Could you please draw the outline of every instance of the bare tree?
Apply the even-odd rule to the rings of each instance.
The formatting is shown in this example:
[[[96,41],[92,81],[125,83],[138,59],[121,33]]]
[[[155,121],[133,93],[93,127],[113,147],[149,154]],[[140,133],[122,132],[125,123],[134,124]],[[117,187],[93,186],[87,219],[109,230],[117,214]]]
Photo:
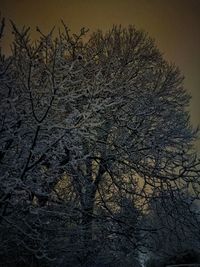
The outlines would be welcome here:
[[[12,23],[15,40],[12,46],[12,54],[8,57],[1,56],[1,127],[0,131],[1,141],[0,161],[1,165],[1,218],[3,222],[14,224],[14,219],[10,223],[9,218],[21,200],[28,207],[42,213],[52,206],[61,208],[64,203],[73,203],[67,212],[70,218],[75,213],[78,236],[76,246],[70,249],[76,252],[76,256],[82,266],[94,263],[94,254],[102,254],[101,233],[106,235],[104,251],[109,247],[113,250],[118,249],[116,245],[108,245],[122,235],[127,242],[128,230],[133,233],[130,241],[133,250],[140,250],[143,246],[141,231],[149,231],[139,226],[142,215],[147,212],[148,205],[154,192],[166,190],[170,192],[175,188],[179,190],[192,188],[195,198],[199,199],[198,176],[199,178],[198,162],[191,148],[196,135],[189,122],[189,115],[186,110],[190,97],[183,87],[183,79],[178,69],[164,60],[150,37],[131,26],[127,29],[115,26],[105,34],[100,31],[93,33],[89,38],[85,38],[87,30],[83,28],[79,34],[71,34],[65,23],[56,38],[53,30],[47,35],[37,28],[40,38],[33,44],[29,36],[29,28],[19,29]],[[28,245],[37,259],[45,258],[49,259],[43,243],[38,249],[39,253]],[[128,211],[131,204],[133,206],[132,215]],[[131,216],[136,220],[135,225],[131,220]],[[129,203],[127,207],[123,207],[122,203]],[[36,230],[32,224],[31,229]],[[124,215],[123,211],[130,215]],[[104,222],[106,227],[102,228]]]
[[[200,232],[199,207],[196,202],[196,198],[191,194],[185,193],[185,190],[174,188],[172,191],[165,190],[154,192],[149,207],[146,220],[146,227],[152,228],[153,231],[146,234],[146,247],[149,247],[149,258],[153,258],[160,266],[171,259],[175,260],[178,256],[187,252],[198,252],[200,248]],[[153,230],[157,228],[157,231]]]

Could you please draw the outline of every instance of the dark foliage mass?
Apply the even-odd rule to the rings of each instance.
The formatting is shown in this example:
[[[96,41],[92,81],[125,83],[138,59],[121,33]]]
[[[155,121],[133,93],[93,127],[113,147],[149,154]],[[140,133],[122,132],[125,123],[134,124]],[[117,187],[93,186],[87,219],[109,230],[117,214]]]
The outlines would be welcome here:
[[[200,255],[198,251],[193,249],[187,249],[189,250],[184,250],[179,254],[175,254],[172,256],[164,257],[161,259],[151,258],[147,261],[146,266],[147,267],[159,267],[172,266],[176,265],[182,267],[182,266],[186,266],[190,267],[191,266],[198,267],[200,263]]]
[[[148,266],[152,266],[152,259],[157,262],[166,261],[193,249],[198,253],[200,247],[199,202],[199,162],[192,146],[198,132],[191,127],[187,110],[190,97],[183,87],[182,77],[178,69],[164,60],[150,37],[132,26],[125,28],[115,26],[105,34],[99,30],[88,36],[85,27],[77,34],[72,34],[64,22],[57,35],[54,29],[46,35],[37,27],[38,39],[32,42],[29,28],[18,29],[12,22],[13,39],[11,55],[0,54],[0,240],[0,266],[61,267],[67,266],[108,267],[139,266],[148,259]],[[4,20],[1,21],[0,38],[4,37]]]

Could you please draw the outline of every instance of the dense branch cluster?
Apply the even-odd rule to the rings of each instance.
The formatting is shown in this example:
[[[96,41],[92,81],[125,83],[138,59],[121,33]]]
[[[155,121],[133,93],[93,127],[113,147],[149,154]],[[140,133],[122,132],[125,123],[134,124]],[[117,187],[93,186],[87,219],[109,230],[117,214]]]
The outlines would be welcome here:
[[[146,34],[137,30],[132,26],[126,29],[116,25],[104,35],[100,30],[88,37],[86,28],[81,29],[79,34],[72,34],[63,21],[63,28],[55,37],[55,29],[46,35],[37,27],[39,38],[33,43],[29,35],[29,28],[18,29],[12,22],[14,39],[11,56],[0,55],[0,141],[0,235],[2,239],[0,252],[3,266],[139,266],[139,261],[146,255],[153,255],[154,251],[159,251],[160,255],[178,253],[184,249],[199,248],[200,230],[198,209],[199,193],[199,163],[192,147],[197,132],[191,128],[187,109],[190,97],[183,87],[181,75],[176,67],[167,63],[162,57],[151,38]],[[0,37],[3,37],[4,19],[0,31]]]

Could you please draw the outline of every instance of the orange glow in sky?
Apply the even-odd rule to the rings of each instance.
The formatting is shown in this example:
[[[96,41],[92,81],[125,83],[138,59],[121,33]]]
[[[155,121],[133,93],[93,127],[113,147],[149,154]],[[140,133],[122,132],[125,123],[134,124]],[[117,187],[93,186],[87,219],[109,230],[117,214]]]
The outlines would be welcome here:
[[[125,26],[133,23],[138,29],[143,29],[148,32],[151,37],[155,38],[157,46],[167,60],[176,64],[181,70],[185,77],[184,85],[192,96],[190,108],[192,122],[195,127],[200,123],[200,29],[200,0],[39,0],[0,0],[0,5],[1,15],[7,19],[12,19],[18,26],[29,25],[34,32],[36,26],[39,26],[43,32],[47,32],[55,25],[60,26],[60,19],[63,19],[72,31],[77,31],[83,26],[87,27],[92,31],[98,28],[105,30],[109,28],[114,24],[121,24]],[[10,35],[5,33],[4,44],[4,50],[8,49],[8,44],[10,41]]]

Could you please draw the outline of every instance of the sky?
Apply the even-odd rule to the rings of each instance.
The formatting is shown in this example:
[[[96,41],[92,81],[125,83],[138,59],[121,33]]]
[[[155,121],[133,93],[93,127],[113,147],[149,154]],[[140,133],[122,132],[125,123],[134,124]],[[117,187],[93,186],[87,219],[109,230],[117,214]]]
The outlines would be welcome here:
[[[54,25],[60,26],[60,19],[63,19],[72,32],[77,31],[83,26],[89,28],[91,32],[97,29],[107,30],[114,24],[121,24],[125,26],[132,24],[138,29],[146,30],[150,36],[154,38],[159,49],[163,54],[164,58],[178,66],[185,77],[184,85],[192,97],[190,107],[191,115],[191,119],[193,126],[200,125],[200,0],[0,0],[0,6],[1,16],[5,16],[7,20],[12,19],[18,26],[26,25],[30,26],[34,35],[35,27],[39,26],[43,32],[48,32]],[[9,43],[11,40],[7,30],[3,43],[5,51],[8,51]],[[199,152],[200,150],[200,140],[197,144]]]

